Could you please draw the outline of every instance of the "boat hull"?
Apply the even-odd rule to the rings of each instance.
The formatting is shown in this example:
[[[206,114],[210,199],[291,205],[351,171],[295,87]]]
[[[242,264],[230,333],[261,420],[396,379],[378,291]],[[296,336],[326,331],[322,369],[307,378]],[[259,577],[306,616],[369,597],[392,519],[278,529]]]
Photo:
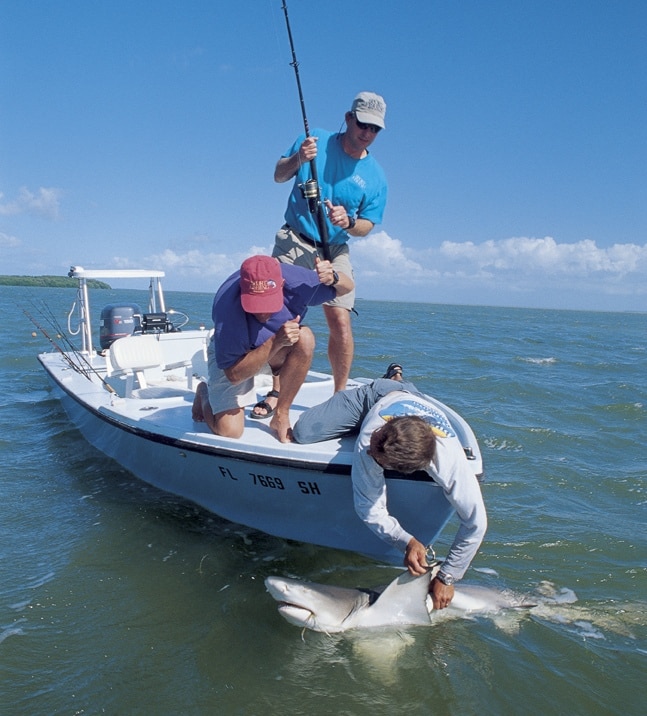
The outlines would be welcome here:
[[[374,535],[357,516],[354,510],[350,472],[354,439],[350,437],[313,445],[282,444],[270,433],[267,421],[247,420],[243,439],[235,440],[212,435],[203,424],[193,422],[191,415],[192,393],[187,390],[166,398],[139,398],[125,399],[107,391],[97,374],[84,375],[72,369],[62,355],[47,353],[39,358],[69,418],[89,443],[142,480],[160,489],[191,501],[227,520],[254,528],[274,536],[363,554],[381,561],[398,564],[402,563],[402,553]],[[387,479],[390,512],[412,533],[426,543],[432,544],[454,512],[439,487],[432,482],[402,478]],[[295,402],[293,421],[306,406],[325,399],[332,391],[332,381],[306,386]]]

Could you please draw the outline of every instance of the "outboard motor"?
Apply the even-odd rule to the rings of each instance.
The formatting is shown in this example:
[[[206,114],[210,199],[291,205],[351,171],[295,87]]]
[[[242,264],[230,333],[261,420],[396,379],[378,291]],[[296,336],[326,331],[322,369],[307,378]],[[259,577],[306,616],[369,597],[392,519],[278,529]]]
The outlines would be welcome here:
[[[103,350],[107,349],[117,339],[128,336],[141,331],[141,326],[142,316],[140,307],[137,304],[131,303],[129,304],[110,304],[105,306],[101,312],[100,327],[100,345]]]

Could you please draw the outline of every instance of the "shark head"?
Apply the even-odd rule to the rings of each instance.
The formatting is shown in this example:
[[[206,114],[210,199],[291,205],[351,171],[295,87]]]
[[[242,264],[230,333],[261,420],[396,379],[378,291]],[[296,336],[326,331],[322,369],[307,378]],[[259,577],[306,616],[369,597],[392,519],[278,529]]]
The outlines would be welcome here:
[[[289,622],[297,626],[330,633],[343,631],[354,626],[356,615],[369,607],[371,598],[369,593],[359,590],[300,581],[294,579],[269,576],[264,582],[270,593],[279,604],[279,613]]]

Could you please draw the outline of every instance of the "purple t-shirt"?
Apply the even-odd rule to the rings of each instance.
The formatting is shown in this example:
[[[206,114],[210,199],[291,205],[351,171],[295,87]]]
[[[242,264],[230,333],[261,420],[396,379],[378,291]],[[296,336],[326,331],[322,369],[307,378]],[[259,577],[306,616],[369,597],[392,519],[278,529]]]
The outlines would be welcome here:
[[[212,316],[215,330],[214,334],[216,361],[219,368],[223,370],[230,367],[251,350],[257,348],[278,332],[285,322],[299,316],[304,319],[308,306],[319,305],[336,298],[336,290],[332,287],[320,283],[316,271],[299,266],[281,263],[281,269],[284,280],[284,306],[265,323],[261,323],[251,314],[244,312],[240,299],[240,271],[236,271],[222,284],[213,301]]]

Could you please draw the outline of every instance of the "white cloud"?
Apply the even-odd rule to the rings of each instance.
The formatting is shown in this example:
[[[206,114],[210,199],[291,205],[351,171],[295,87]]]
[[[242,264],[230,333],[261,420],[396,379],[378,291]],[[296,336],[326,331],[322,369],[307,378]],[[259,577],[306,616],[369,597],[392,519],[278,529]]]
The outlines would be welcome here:
[[[114,257],[113,262],[116,268],[150,268],[165,271],[169,277],[172,277],[175,284],[183,284],[188,290],[203,291],[216,290],[222,281],[238,269],[243,261],[248,257],[255,254],[271,254],[271,247],[264,247],[252,246],[248,250],[229,254],[202,251],[198,249],[191,249],[184,252],[167,249],[158,254],[154,254],[137,261],[122,257]],[[188,286],[186,281],[178,281],[178,277],[189,280]]]
[[[538,238],[518,237],[480,243],[444,241],[440,246],[419,249],[407,248],[403,242],[381,231],[362,239],[353,239],[351,250],[358,296],[369,299],[565,308],[591,308],[605,310],[647,310],[647,245],[620,244],[601,249],[591,239],[562,245],[551,237]],[[122,267],[155,268],[167,271],[167,288],[211,292],[249,256],[256,253],[269,254],[272,246],[251,246],[246,250],[229,254],[205,251],[194,246],[185,251],[168,249],[138,261],[120,258],[114,259],[115,265]]]
[[[607,249],[600,248],[590,239],[571,244],[558,244],[552,237],[536,238],[518,237],[497,241],[487,241],[480,244],[469,242],[458,244],[446,241],[441,244],[439,251],[440,257],[448,262],[448,266],[458,262],[471,268],[476,274],[513,272],[526,275],[559,274],[564,276],[587,277],[598,272],[620,276],[633,272],[647,270],[647,247],[633,244],[615,245]]]
[[[6,216],[24,214],[31,214],[41,216],[50,219],[58,219],[60,202],[59,201],[63,194],[61,189],[50,187],[51,188],[40,187],[36,194],[24,187],[20,188],[17,198],[12,201],[3,201],[5,195],[0,192],[0,215]]]
[[[391,238],[386,232],[381,231],[370,235],[366,238],[354,240],[351,245],[351,258],[355,269],[361,271],[362,275],[369,277],[387,273],[391,275],[407,277],[424,278],[426,271],[422,264],[409,252],[403,246],[400,240]]]
[[[604,296],[626,296],[636,300],[647,295],[647,245],[617,244],[607,248],[599,248],[594,241],[586,240],[571,244],[561,244],[551,237],[538,238],[518,237],[480,243],[444,241],[440,246],[420,250],[406,248],[401,241],[390,237],[383,231],[353,242],[351,252],[359,295],[371,299],[390,298],[413,301],[488,303],[519,305],[586,307],[590,305],[604,305]]]
[[[16,248],[21,245],[21,241],[15,237],[2,232],[0,232],[0,248]]]

